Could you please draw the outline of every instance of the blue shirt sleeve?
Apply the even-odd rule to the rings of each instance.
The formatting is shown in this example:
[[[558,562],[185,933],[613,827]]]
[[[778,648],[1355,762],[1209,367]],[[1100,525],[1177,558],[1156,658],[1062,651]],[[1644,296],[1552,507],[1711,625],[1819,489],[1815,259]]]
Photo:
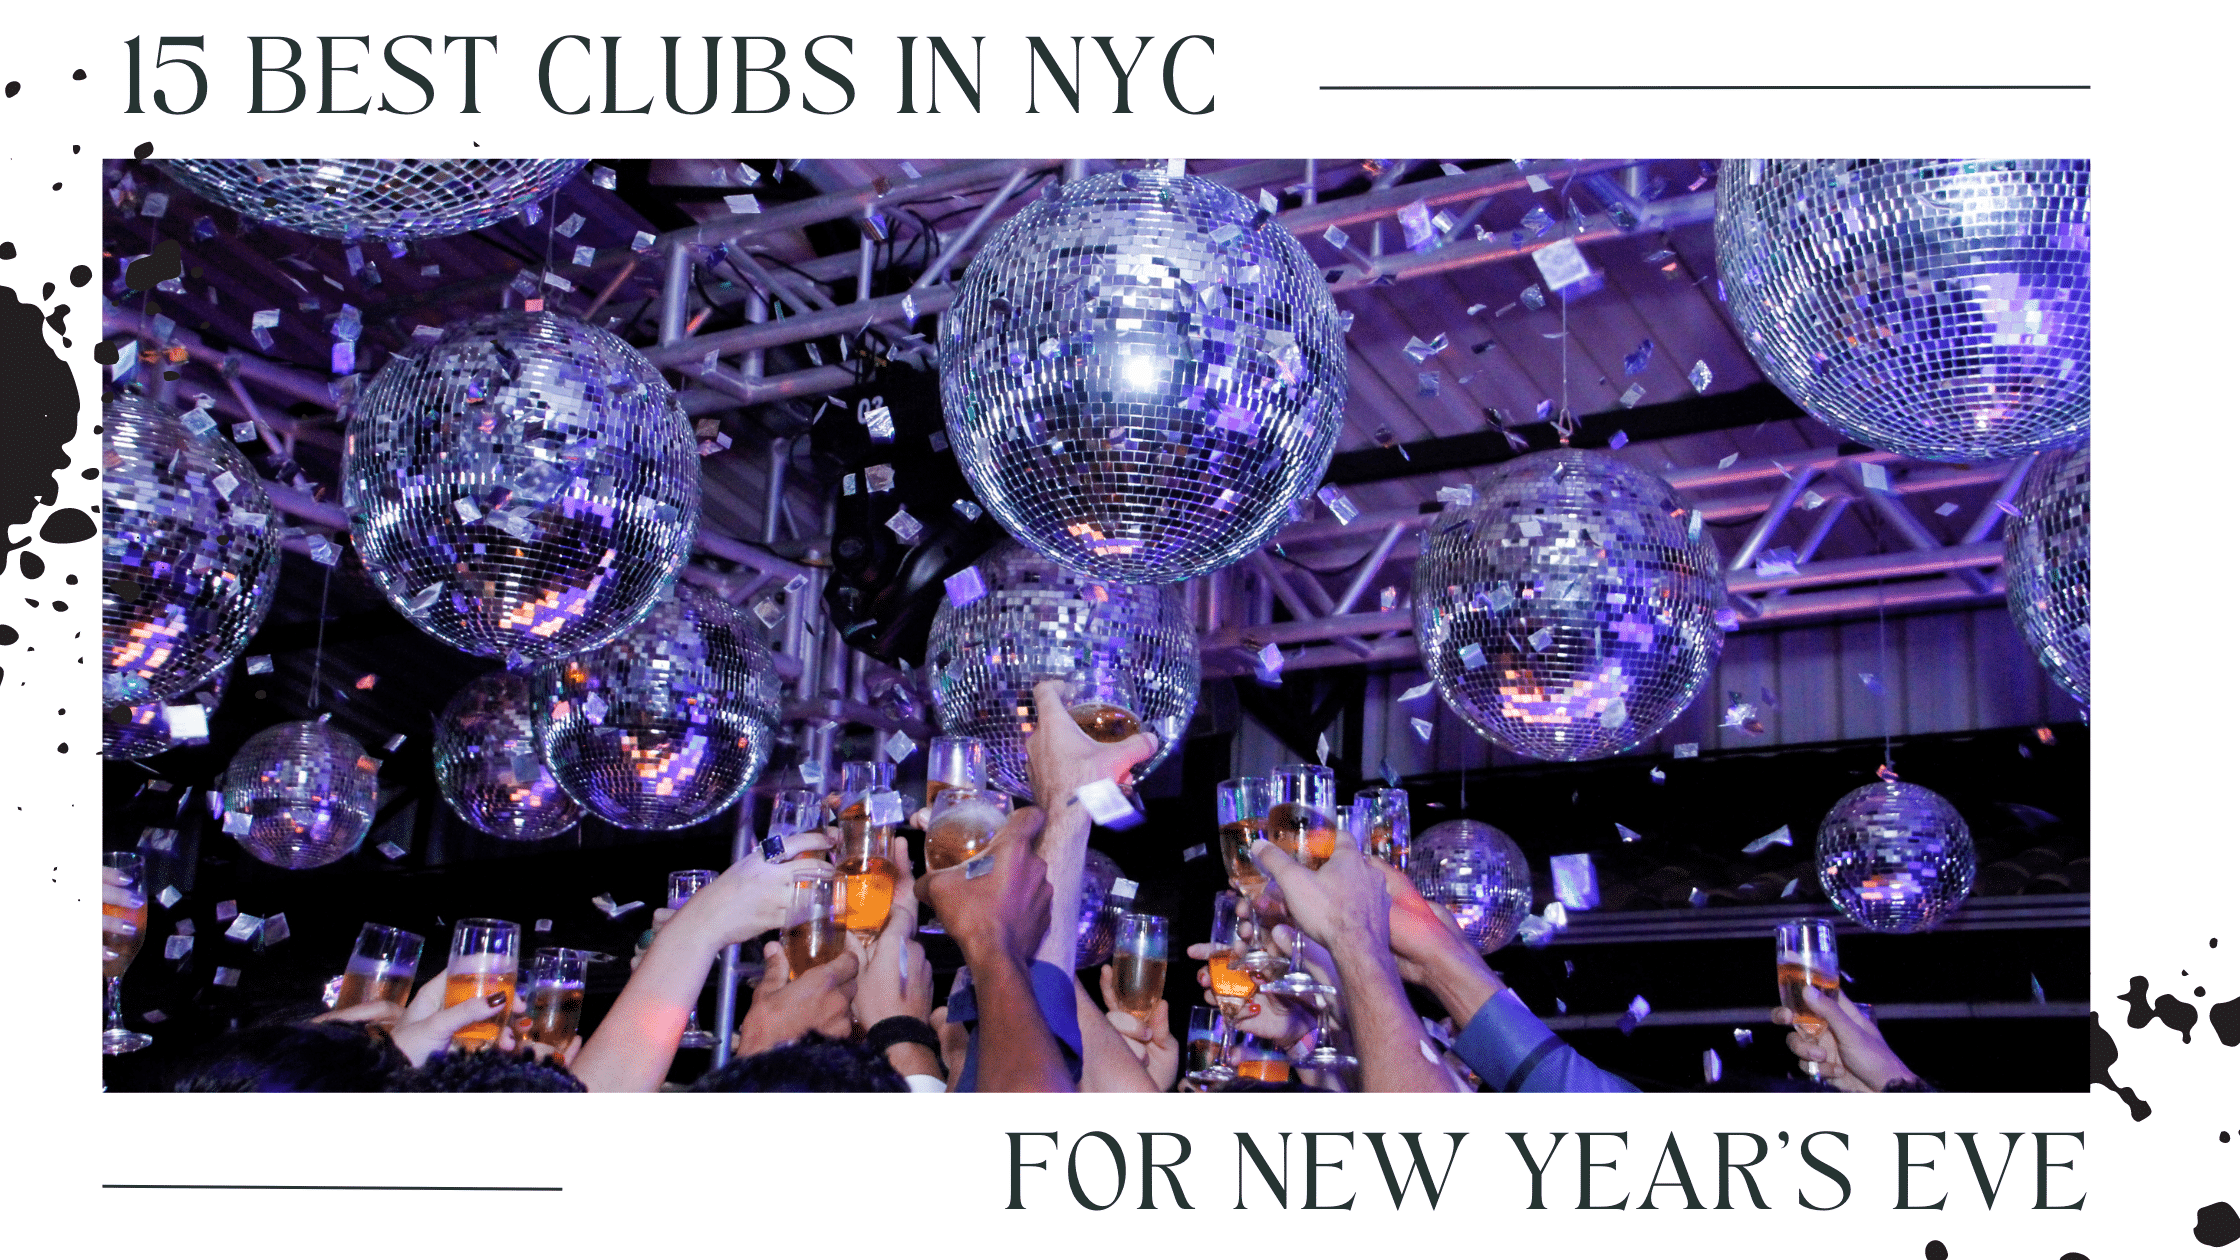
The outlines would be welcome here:
[[[1043,960],[1031,964],[1029,978],[1038,1008],[1052,1035],[1058,1040],[1071,1078],[1078,1084],[1082,1070],[1082,1040],[1072,975]],[[949,997],[947,1020],[967,1025],[971,1032],[964,1069],[959,1081],[958,1092],[976,1092],[979,1042],[976,997],[970,984]]]
[[[1502,1092],[1639,1092],[1633,1085],[1587,1061],[1527,1009],[1512,989],[1505,989],[1484,1004],[1455,1040],[1452,1049],[1485,1083]]]

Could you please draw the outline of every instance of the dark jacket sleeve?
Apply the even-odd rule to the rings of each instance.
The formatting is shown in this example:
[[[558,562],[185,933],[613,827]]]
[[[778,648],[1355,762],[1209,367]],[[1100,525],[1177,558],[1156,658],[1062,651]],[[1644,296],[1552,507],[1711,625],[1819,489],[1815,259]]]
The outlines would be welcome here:
[[[1054,1037],[1058,1040],[1065,1063],[1077,1084],[1082,1074],[1082,1034],[1079,1026],[1074,976],[1047,962],[1035,961],[1029,968],[1029,980],[1039,1010]],[[971,1027],[965,1067],[958,1082],[958,1092],[976,1092],[978,1057],[978,1033],[976,1004],[970,983],[950,996],[948,1020]]]
[[[1512,990],[1505,989],[1484,1004],[1454,1042],[1452,1049],[1485,1083],[1502,1092],[1639,1092],[1633,1085],[1589,1063],[1528,1010]]]

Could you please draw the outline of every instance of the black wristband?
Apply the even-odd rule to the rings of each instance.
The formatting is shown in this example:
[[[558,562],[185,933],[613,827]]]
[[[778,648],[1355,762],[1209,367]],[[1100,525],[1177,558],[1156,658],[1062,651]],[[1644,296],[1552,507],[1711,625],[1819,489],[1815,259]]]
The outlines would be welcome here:
[[[895,1044],[909,1043],[923,1046],[939,1058],[940,1046],[937,1034],[927,1022],[907,1015],[884,1018],[865,1032],[864,1041],[867,1048],[882,1056]]]

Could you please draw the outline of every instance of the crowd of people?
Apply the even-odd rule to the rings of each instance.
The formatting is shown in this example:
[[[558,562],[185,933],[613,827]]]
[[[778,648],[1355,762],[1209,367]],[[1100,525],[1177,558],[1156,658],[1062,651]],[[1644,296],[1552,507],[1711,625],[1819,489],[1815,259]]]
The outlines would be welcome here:
[[[723,1063],[689,1086],[692,1091],[843,1092],[1268,1090],[1630,1092],[1635,1086],[1587,1061],[1527,1008],[1453,922],[1389,864],[1344,842],[1314,865],[1261,838],[1248,855],[1257,872],[1236,938],[1188,946],[1208,1009],[1190,1027],[1219,1027],[1224,1071],[1177,1041],[1164,1000],[1137,1015],[1117,1000],[1113,966],[1099,972],[1100,1003],[1074,971],[1090,817],[1081,790],[1126,781],[1156,747],[1148,732],[1112,744],[1094,740],[1069,718],[1059,687],[1047,683],[1036,691],[1040,719],[1026,749],[1035,802],[1014,810],[973,860],[913,878],[904,861],[884,929],[797,973],[778,942],[764,945],[763,968]],[[445,977],[426,982],[405,1002],[371,1001],[228,1034],[174,1074],[177,1091],[652,1092],[663,1088],[714,961],[727,948],[784,929],[796,880],[831,873],[835,830],[799,831],[770,854],[751,852],[672,910],[655,911],[656,928],[612,1008],[590,1033],[554,1047],[531,1039],[526,1001],[516,990],[447,1001]],[[1805,1011],[1772,1011],[1814,1088],[1873,1091],[1927,1088],[1895,1056],[1870,1017],[1840,992],[1804,988]],[[1216,983],[1212,971],[1242,944],[1297,962],[1329,996],[1281,996],[1258,984]],[[937,1003],[933,972],[917,940],[921,905],[931,910],[965,959],[956,983]],[[1444,1019],[1419,1015],[1409,985],[1435,999]],[[487,1045],[460,1038],[473,1025],[496,1026]]]

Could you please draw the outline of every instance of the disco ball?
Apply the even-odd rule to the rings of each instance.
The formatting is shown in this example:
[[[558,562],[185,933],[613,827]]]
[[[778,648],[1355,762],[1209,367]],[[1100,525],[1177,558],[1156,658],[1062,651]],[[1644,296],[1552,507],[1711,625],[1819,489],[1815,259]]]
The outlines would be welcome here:
[[[1520,848],[1505,833],[1481,821],[1458,819],[1439,824],[1416,836],[1406,859],[1406,873],[1424,899],[1450,911],[1475,949],[1488,955],[1509,943],[1532,910],[1533,883],[1529,863]]]
[[[1110,671],[1132,679],[1142,710],[1137,716],[1160,741],[1155,755],[1133,771],[1138,779],[1148,775],[1177,745],[1196,707],[1199,678],[1198,650],[1183,587],[1103,582],[1061,567],[1014,542],[1006,542],[976,562],[988,592],[960,608],[945,597],[933,619],[927,645],[929,688],[944,733],[979,738],[986,745],[990,778],[1015,796],[1034,797],[1027,777],[1025,741],[1035,728],[1034,684],[1085,669]]]
[[[780,715],[779,678],[759,626],[734,606],[697,588],[679,585],[640,622],[609,644],[542,665],[535,674],[536,724],[545,763],[567,794],[585,809],[615,826],[635,830],[672,830],[700,823],[731,805],[751,785],[767,761]]]
[[[1099,967],[1111,959],[1123,906],[1110,900],[1115,881],[1123,877],[1122,871],[1110,857],[1095,849],[1087,849],[1085,853],[1074,966],[1075,971]]]
[[[204,732],[198,737],[183,737],[173,729],[168,710],[175,705],[165,701],[118,705],[104,710],[102,757],[113,760],[131,760],[159,755],[175,747],[208,744],[207,721],[221,702],[231,675],[231,662],[220,666],[204,689],[181,699],[202,709]]]
[[[2033,469],[2014,503],[2021,516],[2008,525],[2005,542],[2005,576],[2010,614],[2021,634],[2054,681],[2081,703],[2090,704],[2090,459],[2089,446],[2043,456]]]
[[[1942,796],[1914,784],[1880,780],[1843,796],[1820,824],[1816,853],[1823,886],[1836,906],[1858,924],[1874,932],[1911,933],[1933,929],[1968,896],[1976,873],[1976,853],[1968,828],[1958,812]]]
[[[221,672],[253,635],[273,604],[280,566],[279,530],[258,474],[237,449],[210,430],[198,434],[173,408],[135,394],[116,393],[103,410],[103,699],[106,706],[147,704],[177,698]]]
[[[1870,447],[1926,459],[1960,462],[2000,459],[2081,441],[2089,431],[2091,380],[2089,162],[2079,159],[1745,160],[1727,160],[1720,173],[1715,231],[1719,271],[1733,316],[1761,370],[1811,415]]]
[[[251,855],[268,864],[292,871],[328,865],[354,851],[365,838],[375,812],[378,765],[355,739],[321,719],[280,724],[252,736],[231,759],[221,782],[227,829]]]
[[[448,237],[490,226],[545,198],[584,166],[585,159],[174,159],[162,163],[177,180],[199,194],[260,222],[337,240],[395,240]]]
[[[1707,536],[1690,537],[1690,514],[1664,480],[1603,452],[1560,448],[1509,460],[1477,487],[1470,505],[1449,504],[1427,531],[1415,575],[1415,629],[1428,670],[1446,704],[1483,736],[1509,751],[1544,760],[1583,760],[1614,754],[1652,737],[1685,709],[1711,676],[1724,642],[1715,618],[1726,597],[1717,551]]]
[[[465,652],[508,660],[509,666],[555,659],[606,643],[643,616],[686,564],[699,522],[700,471],[693,429],[659,370],[615,334],[554,313],[489,314],[449,327],[438,340],[391,360],[369,385],[350,420],[344,453],[343,502],[363,564],[393,605],[420,629]]]
[[[1226,566],[1260,547],[1289,520],[1290,506],[1317,487],[1340,437],[1347,384],[1344,330],[1316,265],[1294,238],[1239,194],[1202,179],[1134,169],[1077,180],[1015,215],[971,264],[940,327],[940,377],[949,439],[970,487],[1010,533],[1056,563],[1106,580],[1170,583]]]
[[[456,693],[435,725],[433,755],[435,777],[442,794],[459,817],[478,830],[506,840],[539,840],[560,834],[578,823],[582,811],[545,766],[536,739],[531,680],[518,672],[500,671],[473,679]]]

